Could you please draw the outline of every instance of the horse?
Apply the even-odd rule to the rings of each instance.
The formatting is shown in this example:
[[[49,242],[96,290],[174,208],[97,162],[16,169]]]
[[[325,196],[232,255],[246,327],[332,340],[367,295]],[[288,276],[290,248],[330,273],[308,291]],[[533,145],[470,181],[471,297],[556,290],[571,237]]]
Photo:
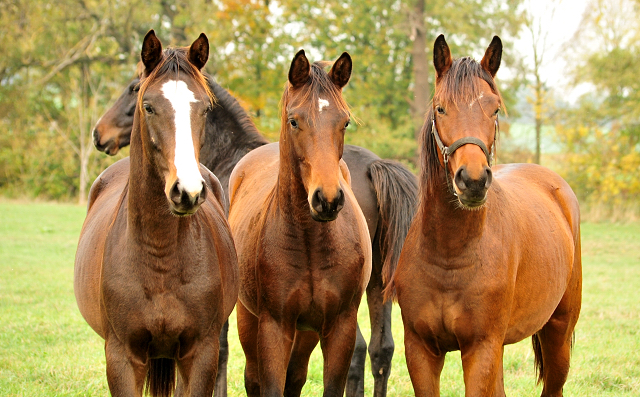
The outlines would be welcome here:
[[[502,44],[497,35],[493,38],[480,63],[468,57],[453,60],[444,36],[440,35],[435,41],[433,59],[436,72],[435,93],[421,135],[420,205],[405,242],[395,274],[385,291],[385,298],[396,297],[401,310],[404,329],[406,362],[416,396],[439,396],[439,380],[446,353],[455,350],[461,351],[466,396],[505,396],[502,363],[504,346],[532,336],[538,383],[543,382],[542,396],[560,396],[568,375],[573,333],[580,312],[582,283],[579,204],[568,183],[551,170],[535,164],[509,164],[492,166],[502,100],[494,79],[501,62]]]
[[[382,159],[367,149],[351,145],[344,145],[343,157],[349,168],[352,181],[352,189],[368,223],[373,255],[373,268],[367,291],[367,297],[371,326],[371,338],[368,351],[371,358],[371,368],[374,378],[374,397],[385,397],[394,349],[393,338],[391,332],[391,302],[383,303],[382,291],[395,268],[406,235],[417,205],[418,186],[416,177],[400,163]],[[209,87],[216,97],[216,103],[207,116],[204,141],[199,160],[218,177],[225,192],[226,203],[228,203],[228,183],[231,172],[240,159],[252,150],[269,143],[260,133],[251,119],[233,96],[208,76]],[[94,144],[98,150],[113,155],[129,143],[133,116],[139,88],[139,78],[134,78],[113,105],[99,120],[93,131]],[[347,397],[364,396],[364,373],[367,345],[358,328],[358,336],[349,376],[346,393]],[[226,364],[228,357],[227,324],[222,332],[218,377],[215,396],[226,397]]]
[[[367,223],[351,189],[349,171],[342,158],[345,131],[350,119],[350,111],[342,96],[342,89],[350,78],[353,63],[348,53],[342,53],[328,74],[324,69],[328,62],[309,63],[303,49],[293,57],[281,103],[281,129],[279,142],[260,147],[247,154],[235,167],[230,178],[230,199],[229,222],[236,243],[241,283],[237,307],[238,331],[246,359],[245,386],[248,396],[299,396],[305,382],[309,356],[320,340],[324,361],[324,396],[343,396],[350,364],[355,345],[358,307],[370,277],[372,251]]]
[[[107,381],[112,395],[142,395],[144,387],[153,396],[170,396],[176,387],[176,366],[178,374],[176,395],[209,397],[213,393],[218,361],[219,335],[237,300],[239,281],[236,252],[223,207],[224,197],[219,180],[198,159],[207,113],[211,110],[213,97],[201,72],[208,58],[209,46],[207,37],[203,33],[187,48],[168,48],[163,51],[161,43],[152,29],[144,38],[141,55],[144,67],[137,104],[134,110],[130,157],[120,160],[105,170],[94,182],[90,191],[87,215],[82,228],[75,259],[74,290],[80,312],[88,323],[105,341]]]

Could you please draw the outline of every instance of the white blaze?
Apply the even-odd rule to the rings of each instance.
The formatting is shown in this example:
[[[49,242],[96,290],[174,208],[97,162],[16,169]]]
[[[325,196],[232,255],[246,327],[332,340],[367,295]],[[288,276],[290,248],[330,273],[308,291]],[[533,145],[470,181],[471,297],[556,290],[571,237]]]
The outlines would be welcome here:
[[[319,97],[318,104],[319,108],[319,112],[322,112],[324,107],[328,107],[330,105],[328,100],[327,100],[320,98]]]
[[[174,163],[177,173],[178,182],[183,189],[188,193],[192,195],[198,193],[202,190],[203,180],[199,170],[199,166],[196,161],[191,126],[191,103],[197,102],[193,93],[183,81],[168,81],[162,85],[162,91],[164,95],[170,102],[175,112],[175,150]]]

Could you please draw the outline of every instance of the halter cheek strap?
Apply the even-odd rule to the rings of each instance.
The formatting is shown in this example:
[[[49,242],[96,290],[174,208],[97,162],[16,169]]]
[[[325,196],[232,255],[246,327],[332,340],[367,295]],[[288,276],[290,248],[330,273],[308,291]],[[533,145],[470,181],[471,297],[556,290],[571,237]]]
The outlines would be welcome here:
[[[494,141],[490,152],[483,141],[474,137],[464,137],[456,141],[449,146],[445,146],[442,141],[437,130],[435,122],[435,114],[432,119],[432,134],[433,134],[437,145],[443,156],[443,159],[447,184],[450,191],[457,197],[457,194],[454,189],[450,180],[448,170],[448,165],[449,157],[452,156],[455,151],[466,144],[473,144],[481,148],[486,157],[489,167],[491,167],[495,150],[495,136],[499,128],[498,120],[495,121],[495,128]]]

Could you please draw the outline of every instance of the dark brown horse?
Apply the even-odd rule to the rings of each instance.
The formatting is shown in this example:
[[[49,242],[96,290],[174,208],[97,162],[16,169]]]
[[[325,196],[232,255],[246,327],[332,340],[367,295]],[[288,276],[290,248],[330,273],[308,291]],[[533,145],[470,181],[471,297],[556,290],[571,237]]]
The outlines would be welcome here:
[[[444,37],[440,35],[433,46],[436,83],[432,109],[423,128],[422,138],[421,203],[406,240],[392,284],[387,292],[391,295],[395,286],[405,328],[405,348],[407,364],[416,396],[438,396],[440,375],[447,351],[461,350],[466,396],[504,396],[502,359],[504,346],[532,336],[539,379],[544,383],[542,396],[560,396],[568,374],[573,332],[581,307],[581,262],[578,202],[569,185],[556,174],[541,166],[530,164],[513,164],[491,167],[498,122],[497,118],[502,102],[494,81],[501,60],[502,44],[496,35],[480,63],[468,58],[453,60]]]
[[[373,262],[372,275],[366,292],[372,330],[369,351],[375,383],[374,395],[378,397],[385,396],[394,346],[391,330],[391,303],[383,303],[381,292],[385,284],[384,280],[395,268],[403,243],[415,210],[417,198],[417,181],[413,174],[397,162],[381,159],[369,150],[351,145],[345,145],[343,157],[349,168],[352,180],[352,188],[358,202],[366,217],[372,242]],[[208,83],[218,102],[208,114],[203,147],[200,153],[200,161],[219,178],[228,200],[228,182],[232,169],[241,158],[252,150],[269,142],[260,134],[247,114],[234,97],[209,77]],[[94,143],[99,150],[114,154],[129,143],[134,110],[140,81],[136,78],[128,86],[114,104],[102,117],[94,129]],[[349,377],[346,395],[351,397],[364,395],[364,373],[367,345],[359,332]],[[222,334],[216,397],[224,397],[226,393],[226,363],[228,355],[228,347],[225,328]]]
[[[145,37],[141,54],[144,67],[138,102],[134,112],[131,155],[106,169],[94,183],[90,192],[88,212],[82,231],[76,255],[74,287],[78,305],[83,316],[92,328],[105,339],[107,378],[113,396],[142,396],[145,381],[152,396],[169,396],[174,390],[176,364],[179,371],[178,394],[189,396],[212,396],[217,368],[220,331],[236,303],[238,291],[238,273],[236,252],[223,207],[223,191],[216,177],[198,162],[199,149],[204,133],[206,114],[211,108],[211,94],[200,70],[207,61],[209,50],[208,40],[203,33],[189,48],[170,48],[166,51],[151,30]]]
[[[237,248],[241,283],[237,312],[239,337],[246,356],[245,386],[249,396],[299,396],[306,379],[307,365],[312,350],[320,339],[324,360],[324,396],[343,396],[349,368],[355,345],[358,307],[368,282],[371,270],[371,244],[366,221],[351,190],[349,170],[342,159],[345,130],[350,120],[350,112],[342,97],[342,89],[350,78],[352,65],[350,56],[345,53],[336,61],[328,74],[323,69],[327,62],[310,65],[302,49],[293,59],[289,72],[288,84],[283,95],[280,141],[254,150],[245,156],[236,166],[230,178],[230,202],[229,221]]]

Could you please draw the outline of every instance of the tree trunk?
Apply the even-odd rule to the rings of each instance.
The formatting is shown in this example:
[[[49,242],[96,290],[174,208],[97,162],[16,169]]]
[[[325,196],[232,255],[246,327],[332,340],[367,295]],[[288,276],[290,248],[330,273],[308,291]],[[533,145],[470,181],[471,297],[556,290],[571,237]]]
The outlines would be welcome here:
[[[409,18],[411,26],[411,35],[413,39],[413,47],[412,52],[414,80],[414,93],[411,108],[415,136],[418,140],[427,109],[430,94],[429,89],[429,66],[426,49],[426,39],[425,18],[424,14],[425,8],[425,0],[415,0],[414,6],[411,14]]]

